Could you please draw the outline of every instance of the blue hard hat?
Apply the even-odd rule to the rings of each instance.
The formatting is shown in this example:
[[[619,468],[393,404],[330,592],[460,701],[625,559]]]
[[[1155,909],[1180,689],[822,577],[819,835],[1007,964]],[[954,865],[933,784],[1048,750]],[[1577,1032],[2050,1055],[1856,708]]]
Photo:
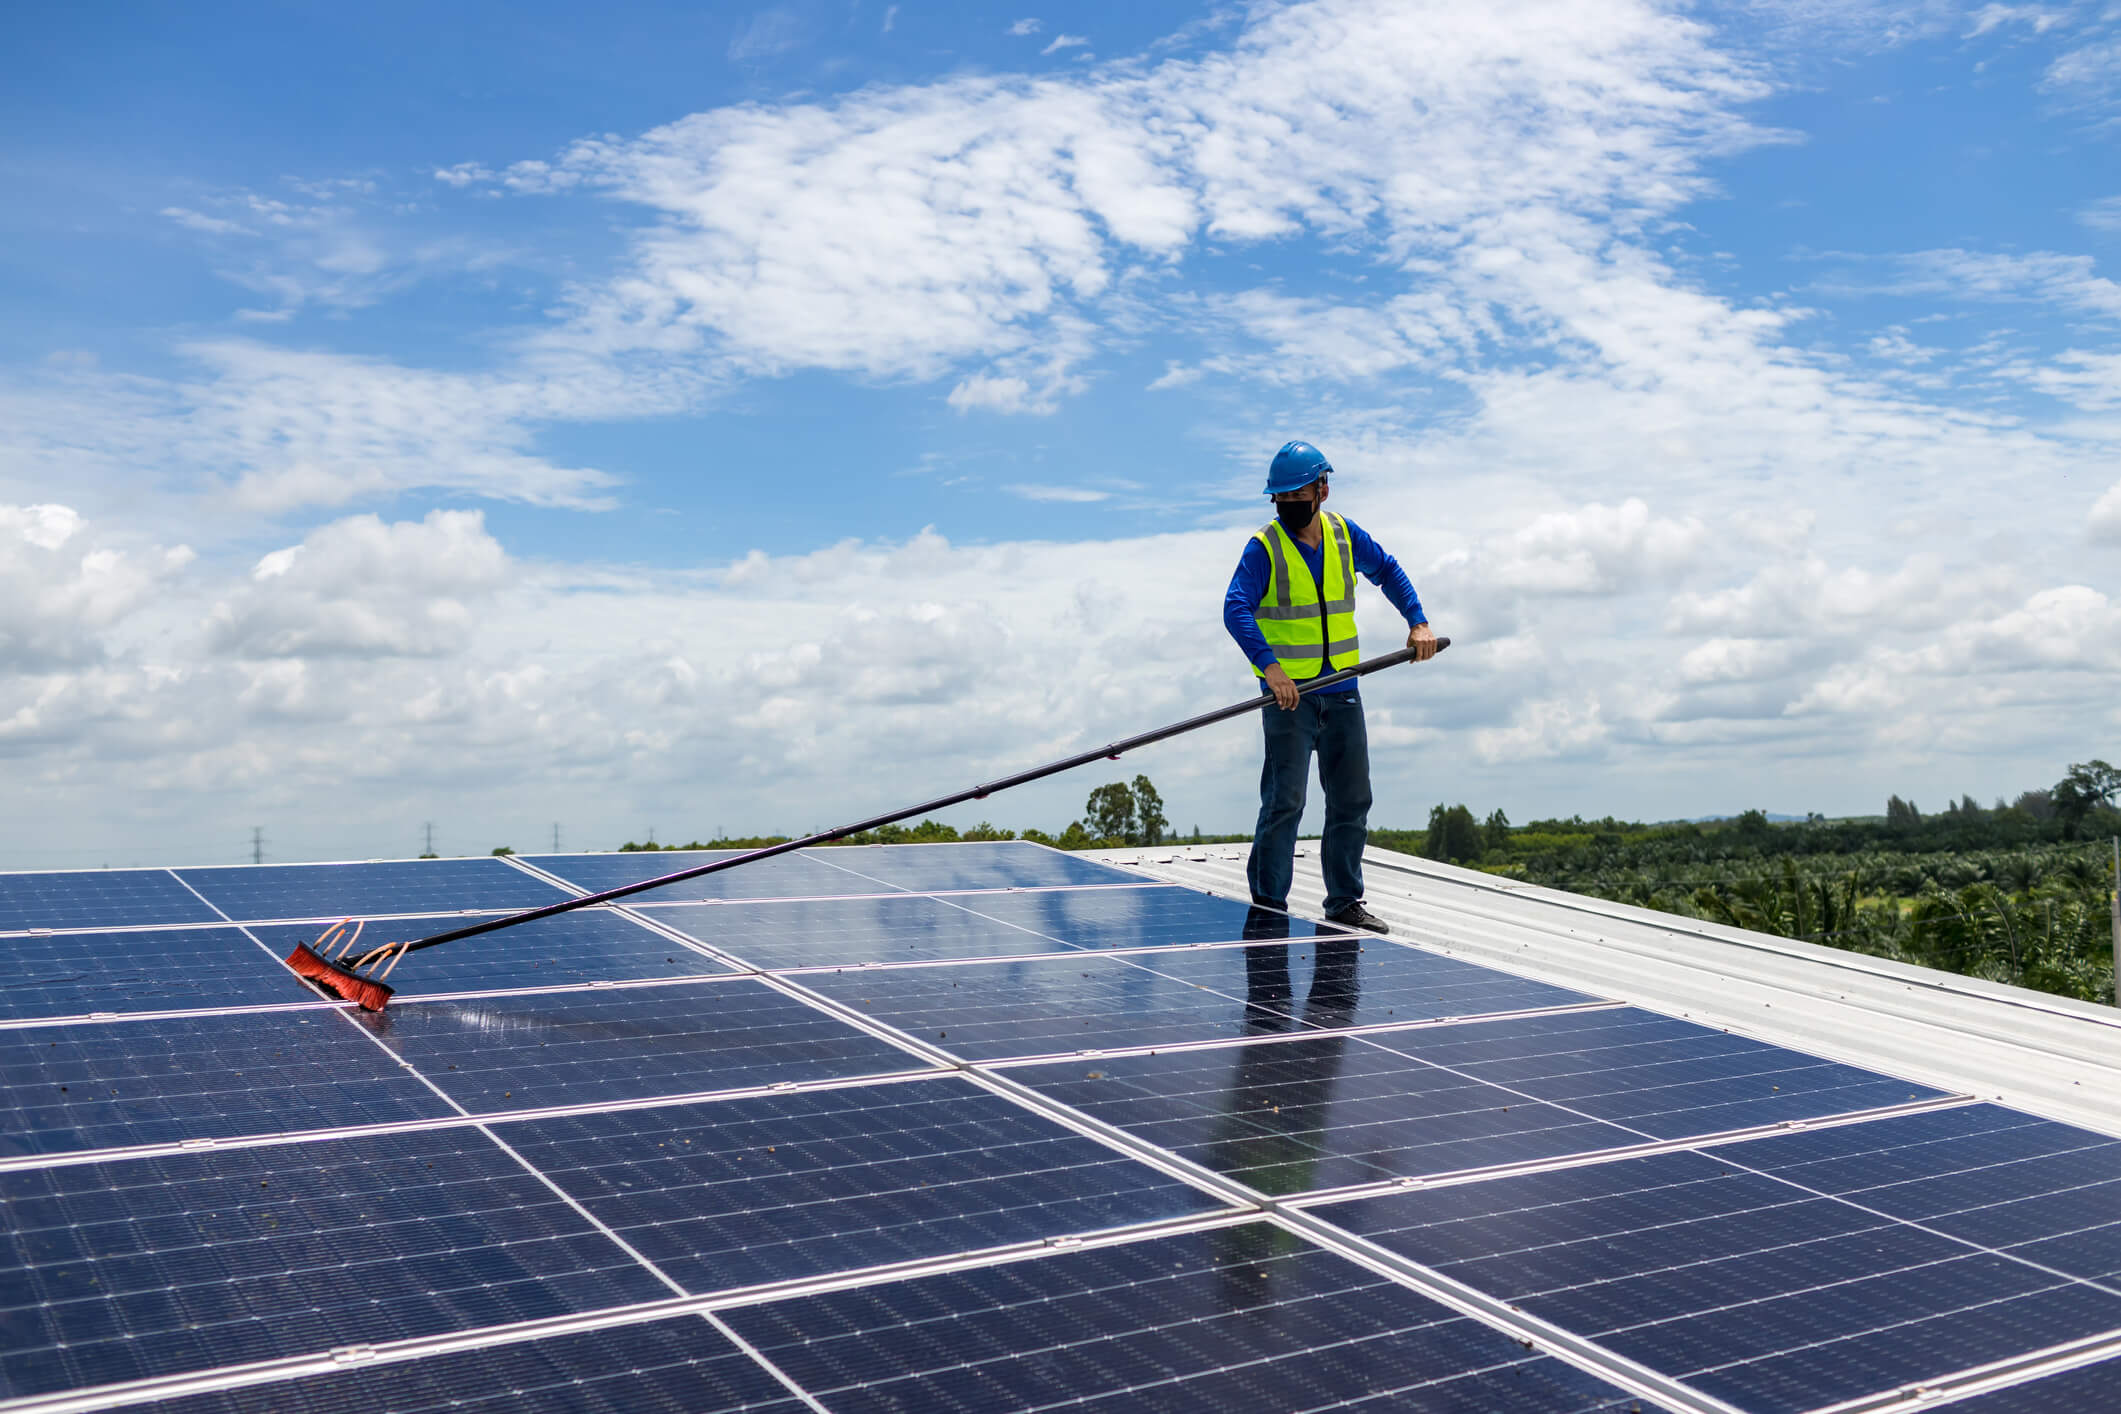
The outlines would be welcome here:
[[[1271,495],[1301,489],[1326,476],[1333,470],[1323,453],[1313,446],[1300,440],[1292,440],[1279,449],[1271,464],[1264,494]]]

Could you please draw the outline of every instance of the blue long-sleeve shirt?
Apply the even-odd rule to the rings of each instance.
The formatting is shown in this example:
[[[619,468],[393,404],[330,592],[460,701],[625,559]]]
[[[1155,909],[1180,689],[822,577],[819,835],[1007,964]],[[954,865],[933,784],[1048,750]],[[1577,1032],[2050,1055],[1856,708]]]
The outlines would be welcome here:
[[[1255,668],[1263,669],[1279,660],[1256,624],[1256,610],[1268,591],[1271,579],[1271,561],[1266,547],[1255,537],[1248,540],[1226,594],[1223,617],[1226,628]],[[1378,586],[1411,627],[1428,622],[1415,590],[1401,566],[1352,520],[1347,521],[1354,570]],[[1323,580],[1324,548],[1295,542],[1315,585]],[[1324,692],[1356,691],[1357,682],[1351,679]]]

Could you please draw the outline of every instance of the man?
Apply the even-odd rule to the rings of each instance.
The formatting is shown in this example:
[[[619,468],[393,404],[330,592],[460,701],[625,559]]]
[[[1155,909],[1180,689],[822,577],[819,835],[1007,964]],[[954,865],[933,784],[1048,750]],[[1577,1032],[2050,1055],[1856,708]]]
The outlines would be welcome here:
[[[1354,613],[1355,574],[1377,584],[1410,626],[1407,643],[1421,661],[1434,655],[1436,641],[1413,587],[1398,563],[1349,519],[1322,511],[1332,467],[1311,444],[1291,440],[1272,460],[1266,488],[1277,514],[1247,543],[1226,595],[1224,623],[1276,701],[1262,712],[1265,742],[1260,809],[1247,871],[1254,905],[1285,910],[1293,872],[1293,853],[1314,752],[1326,801],[1322,848],[1327,917],[1335,923],[1385,933],[1388,926],[1364,907],[1361,862],[1371,801],[1365,725],[1356,680],[1300,697],[1298,683],[1359,662]]]

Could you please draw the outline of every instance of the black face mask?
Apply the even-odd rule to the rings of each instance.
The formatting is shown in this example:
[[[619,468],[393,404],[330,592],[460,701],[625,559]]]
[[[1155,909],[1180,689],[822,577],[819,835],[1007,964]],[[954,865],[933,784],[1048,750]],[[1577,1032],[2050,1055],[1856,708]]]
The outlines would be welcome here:
[[[1276,514],[1284,529],[1293,534],[1301,532],[1311,524],[1316,514],[1317,506],[1314,500],[1276,501],[1275,506]]]

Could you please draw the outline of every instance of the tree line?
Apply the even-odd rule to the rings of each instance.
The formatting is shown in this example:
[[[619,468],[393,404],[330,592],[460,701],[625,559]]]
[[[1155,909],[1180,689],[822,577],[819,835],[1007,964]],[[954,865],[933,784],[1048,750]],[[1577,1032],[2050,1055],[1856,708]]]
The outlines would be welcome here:
[[[1932,814],[1894,794],[1881,817],[1775,823],[1755,809],[1725,821],[1644,825],[1613,820],[1540,820],[1515,828],[1499,809],[1480,819],[1466,805],[1437,805],[1424,831],[1372,831],[1373,843],[1552,887],[2091,1000],[2113,998],[2111,837],[2121,834],[2121,770],[2096,760],[2073,765],[2053,787],[2026,791],[1986,809],[1967,796]]]
[[[1083,815],[1053,834],[1033,827],[1018,831],[997,827],[986,821],[962,830],[937,820],[925,819],[914,825],[888,825],[849,836],[833,843],[851,845],[1027,840],[1070,850],[1152,846],[1174,839],[1161,794],[1146,775],[1136,775],[1131,782],[1119,781],[1099,786],[1088,792]],[[624,843],[619,852],[758,848],[787,841],[788,835],[719,838],[682,844]],[[1190,838],[1194,843],[1208,840],[1195,825]]]

